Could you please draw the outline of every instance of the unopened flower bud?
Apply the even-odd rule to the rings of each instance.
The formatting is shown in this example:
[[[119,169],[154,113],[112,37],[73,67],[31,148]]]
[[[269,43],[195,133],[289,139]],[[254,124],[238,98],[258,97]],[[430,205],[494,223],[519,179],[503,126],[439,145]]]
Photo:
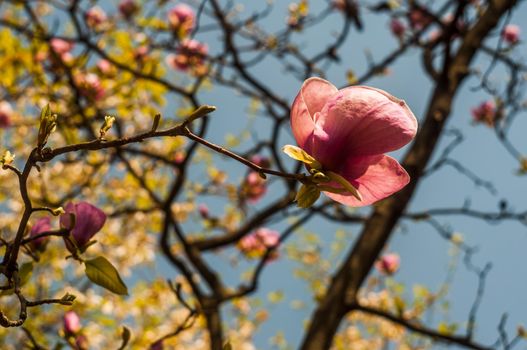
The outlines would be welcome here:
[[[51,109],[48,103],[41,111],[40,121],[40,125],[38,135],[38,147],[41,148],[47,143],[48,138],[53,131],[55,131],[57,123],[56,124],[57,119],[57,115],[51,113]]]
[[[80,320],[79,316],[73,311],[69,311],[67,312],[66,312],[63,318],[63,326],[64,330],[67,335],[71,335],[75,334],[80,331],[81,327]]]
[[[102,139],[110,128],[112,127],[114,122],[115,122],[115,117],[106,115],[108,116],[105,116],[105,120],[103,124],[100,129],[100,138]]]

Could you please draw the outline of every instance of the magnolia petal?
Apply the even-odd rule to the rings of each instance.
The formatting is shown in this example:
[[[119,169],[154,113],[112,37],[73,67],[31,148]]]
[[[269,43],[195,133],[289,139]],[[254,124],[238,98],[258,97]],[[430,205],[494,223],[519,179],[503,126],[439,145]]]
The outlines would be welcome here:
[[[322,111],[324,106],[330,98],[338,92],[338,90],[334,85],[327,81],[323,79],[317,77],[313,77],[306,80],[302,85],[300,93],[307,107],[309,113],[312,117],[318,112]]]
[[[311,136],[315,128],[314,117],[316,113],[322,110],[326,102],[334,95],[338,92],[337,88],[325,80],[318,78],[309,78],[304,83],[300,91],[294,101],[291,110],[291,125],[294,136],[299,146],[309,151],[310,146],[306,143]]]
[[[364,156],[380,154],[398,149],[410,142],[416,134],[417,128],[417,120],[404,101],[398,99],[382,90],[364,86],[353,86],[341,90],[328,101],[316,120],[316,127],[322,129],[327,137],[319,137],[317,132],[313,134],[311,143],[313,144],[311,154],[328,168],[333,169],[342,162],[342,157],[353,156]]]
[[[360,201],[349,193],[343,194],[324,192],[327,196],[336,201],[345,205],[356,207],[370,205],[391,195],[406,186],[410,182],[410,177],[401,165],[394,158],[384,155],[377,155],[375,156],[366,156],[350,158],[338,173],[354,186],[362,196],[362,200]]]
[[[78,204],[68,203],[65,209],[66,213],[61,216],[60,221],[61,227],[71,229],[72,224],[70,214],[74,214],[75,216],[74,226],[72,230],[72,234],[79,248],[84,247],[93,236],[103,227],[106,220],[106,214],[98,208],[86,202],[79,202]]]

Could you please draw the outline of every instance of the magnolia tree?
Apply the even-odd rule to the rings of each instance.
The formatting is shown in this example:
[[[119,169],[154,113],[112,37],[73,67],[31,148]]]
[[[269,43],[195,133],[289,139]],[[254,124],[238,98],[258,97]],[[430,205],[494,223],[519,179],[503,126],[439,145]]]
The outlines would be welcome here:
[[[489,224],[509,220],[526,226],[527,215],[498,194],[500,190],[482,174],[453,156],[470,128],[488,129],[486,138],[516,163],[502,174],[514,180],[527,170],[521,141],[510,135],[526,108],[522,93],[527,66],[518,51],[524,48],[516,21],[521,2],[512,0],[434,1],[309,1],[237,4],[233,1],[75,0],[32,1],[2,0],[0,6],[1,249],[0,345],[2,349],[291,349],[424,349],[443,344],[472,349],[512,349],[527,334],[519,323],[507,322],[506,312],[489,327],[478,327],[490,266],[474,263],[475,243],[445,224],[451,215]],[[431,224],[454,254],[439,286],[414,286],[397,278],[405,268],[405,256],[388,244],[400,231],[420,230],[423,223]],[[426,181],[445,168],[454,169],[456,176],[491,194],[484,203],[443,206],[426,195]],[[453,270],[464,269],[476,277],[467,287],[474,291],[466,315],[452,320],[447,306]],[[410,56],[414,69],[397,81],[391,70]],[[460,94],[473,94],[482,104],[465,105],[454,113],[454,102]],[[373,87],[395,80],[391,86],[415,86],[390,92]],[[461,196],[470,197],[469,186],[460,187]],[[406,147],[394,157],[385,154]]]

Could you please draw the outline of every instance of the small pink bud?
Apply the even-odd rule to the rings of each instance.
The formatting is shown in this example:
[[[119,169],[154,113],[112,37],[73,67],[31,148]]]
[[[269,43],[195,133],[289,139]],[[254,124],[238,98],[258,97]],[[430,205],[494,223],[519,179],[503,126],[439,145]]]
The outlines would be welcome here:
[[[75,350],[88,350],[89,348],[88,338],[83,334],[79,334],[75,339],[75,343],[76,347]]]
[[[66,312],[63,318],[63,326],[64,330],[67,335],[71,335],[77,333],[81,328],[80,319],[78,315],[73,311],[70,311]]]
[[[79,86],[80,92],[85,96],[96,101],[100,100],[105,96],[105,91],[97,75],[93,73],[86,74],[80,74],[75,77]]]
[[[108,60],[102,59],[98,61],[97,66],[98,70],[103,74],[107,75],[111,75],[114,71],[114,67],[113,66]]]
[[[118,6],[119,11],[123,17],[128,20],[139,10],[139,7],[134,0],[121,0]]]
[[[199,213],[202,218],[207,219],[209,216],[209,210],[206,204],[199,204],[198,209]]]
[[[11,126],[11,119],[13,114],[13,110],[9,102],[5,101],[1,101],[0,104],[0,128],[6,128],[10,126]]]
[[[431,18],[423,9],[416,7],[411,10],[409,14],[409,19],[412,29],[416,30],[420,30],[422,29],[429,24],[432,20]]]
[[[133,55],[136,61],[142,61],[147,57],[149,50],[148,46],[146,45],[142,45],[138,47],[133,51]]]
[[[168,12],[168,19],[171,29],[176,32],[182,38],[189,34],[194,28],[195,16],[194,10],[189,6],[185,4],[178,4]]]
[[[241,188],[241,194],[242,198],[247,199],[251,203],[255,203],[263,197],[267,191],[267,184],[265,179],[261,178],[258,172],[250,171],[247,175],[242,183]]]
[[[512,24],[508,24],[510,25],[505,26],[501,34],[502,39],[507,43],[512,45],[512,44],[517,44],[520,38],[520,33],[521,31],[519,26]]]
[[[54,38],[50,40],[50,44],[51,48],[56,54],[60,56],[64,54],[68,53],[73,49],[74,45],[74,43],[58,38]]]
[[[376,262],[375,266],[379,272],[380,272],[387,275],[393,275],[399,269],[400,263],[400,258],[398,254],[392,253],[391,254],[387,254],[383,256]]]
[[[98,6],[95,6],[91,8],[85,13],[85,16],[86,24],[90,27],[94,28],[101,25],[102,24],[107,21],[107,16],[103,9]]]
[[[239,241],[238,246],[241,252],[249,258],[260,258],[266,253],[267,249],[277,246],[279,243],[279,239],[280,237],[278,232],[267,228],[259,228],[250,234],[245,236]],[[269,256],[269,260],[274,260],[278,258],[278,254],[276,250]]]
[[[208,46],[192,39],[186,39],[181,42],[176,54],[171,54],[167,55],[166,60],[167,65],[174,69],[184,71],[191,70],[196,73],[198,73],[206,69],[204,61],[208,53]]]
[[[174,154],[174,162],[179,165],[180,164],[184,161],[186,156],[185,152],[179,151]]]
[[[251,162],[263,168],[268,168],[271,164],[270,160],[267,157],[259,155],[253,155],[250,159]]]
[[[30,237],[32,237],[36,236],[41,233],[49,231],[53,230],[52,229],[49,217],[46,217],[39,219],[32,228],[30,232]],[[47,242],[48,238],[49,237],[41,237],[31,241],[31,245],[36,249],[40,249]]]
[[[497,112],[495,103],[491,100],[482,102],[479,106],[471,109],[472,116],[475,122],[481,122],[486,124],[491,127],[493,127],[496,121]]]
[[[402,38],[406,30],[406,27],[403,22],[395,18],[393,18],[390,22],[390,29],[393,35],[400,39]]]

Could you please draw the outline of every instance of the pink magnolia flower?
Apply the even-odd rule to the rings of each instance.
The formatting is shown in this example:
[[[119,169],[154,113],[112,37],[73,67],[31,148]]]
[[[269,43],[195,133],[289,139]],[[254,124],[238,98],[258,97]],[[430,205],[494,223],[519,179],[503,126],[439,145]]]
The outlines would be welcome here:
[[[56,54],[62,62],[69,63],[73,61],[73,56],[71,52],[74,46],[73,42],[57,38],[50,39],[51,50]],[[56,60],[51,55],[52,63],[56,64]]]
[[[510,25],[505,26],[501,34],[502,39],[507,43],[513,45],[511,44],[515,44],[519,41],[520,35],[520,27],[516,25],[512,24],[508,24]]]
[[[50,40],[50,45],[52,50],[59,56],[70,52],[73,48],[74,47],[74,43],[58,38],[54,38]]]
[[[168,12],[168,19],[171,29],[178,34],[179,37],[182,38],[189,34],[193,30],[195,23],[195,14],[193,9],[189,6],[185,4],[179,4],[174,7]]]
[[[85,334],[80,334],[76,336],[75,341],[75,346],[76,346],[75,350],[88,350],[89,348],[89,344],[88,339]]]
[[[1,101],[0,104],[0,128],[6,128],[10,126],[11,126],[11,120],[13,113],[13,108],[12,108],[10,103],[6,101]]]
[[[497,112],[495,103],[491,100],[488,100],[481,103],[479,106],[472,108],[471,112],[475,122],[481,122],[486,124],[491,127],[493,127],[496,121]]]
[[[83,251],[86,245],[95,234],[101,230],[106,220],[106,214],[98,208],[86,202],[80,202],[76,204],[69,202],[65,208],[65,214],[61,215],[60,222],[61,227],[71,230],[71,235],[80,250]],[[72,227],[71,214],[75,215],[74,223],[74,227]],[[73,247],[67,245],[68,249],[72,252]]]
[[[406,30],[406,27],[404,23],[396,18],[393,18],[390,22],[390,29],[393,35],[400,39],[402,39]]]
[[[396,160],[382,153],[400,149],[414,138],[417,128],[417,120],[404,101],[398,99],[383,90],[365,86],[352,86],[339,90],[328,81],[318,78],[310,78],[305,81],[292,106],[291,113],[291,124],[293,133],[299,147],[289,146],[284,147],[285,152],[287,147],[296,149],[312,160],[307,162],[313,177],[320,175],[321,183],[315,187],[337,202],[351,206],[365,206],[385,198],[398,191],[409,183],[409,176]],[[302,158],[291,156],[298,160]]]
[[[244,179],[241,186],[241,197],[246,200],[250,203],[255,203],[263,197],[267,191],[267,185],[266,180],[261,177],[257,172],[250,171]]]
[[[63,319],[63,326],[64,330],[67,335],[72,335],[80,331],[81,327],[80,320],[79,316],[73,311],[69,311],[64,314]]]
[[[410,10],[409,15],[410,26],[415,30],[420,30],[422,29],[429,24],[432,20],[432,18],[422,9],[418,7],[415,7]]]
[[[238,243],[238,247],[243,254],[250,258],[259,258],[263,256],[266,252],[268,248],[274,247],[278,245],[280,236],[278,232],[267,228],[259,228],[250,234],[243,237]],[[274,252],[269,256],[269,260],[274,260],[278,258],[278,254],[275,249]]]
[[[121,0],[118,6],[119,11],[123,17],[124,17],[128,20],[139,10],[139,6],[136,4],[135,0]]]
[[[174,69],[185,71],[190,70],[198,75],[202,73],[206,72],[205,59],[208,53],[208,46],[192,39],[186,39],[181,42],[180,48],[179,46],[176,54],[171,54],[167,55],[166,60],[167,65]]]
[[[251,162],[263,168],[268,168],[271,164],[270,160],[267,157],[259,155],[253,155],[250,159]]]
[[[97,62],[97,68],[102,74],[107,75],[113,75],[115,72],[115,68],[109,61],[105,59],[102,59]]]
[[[400,259],[399,255],[394,253],[383,255],[375,264],[376,269],[381,273],[388,275],[392,275],[396,272],[398,271],[400,264]]]
[[[40,219],[39,219],[32,228],[30,232],[30,237],[33,237],[38,235],[38,234],[52,230],[51,222],[49,217],[44,217]],[[41,237],[31,241],[31,245],[36,249],[38,249],[43,248],[48,239],[47,237]]]
[[[94,28],[99,26],[103,24],[107,21],[107,16],[105,12],[102,8],[98,6],[95,6],[86,11],[85,16],[86,24],[90,27]]]
[[[140,45],[140,46],[134,49],[133,54],[135,60],[139,62],[143,61],[147,58],[149,50],[149,47],[146,45]]]
[[[76,76],[76,80],[80,90],[81,94],[87,97],[96,101],[100,100],[105,96],[105,91],[101,83],[99,78],[96,74],[92,73],[86,74],[80,74]]]

